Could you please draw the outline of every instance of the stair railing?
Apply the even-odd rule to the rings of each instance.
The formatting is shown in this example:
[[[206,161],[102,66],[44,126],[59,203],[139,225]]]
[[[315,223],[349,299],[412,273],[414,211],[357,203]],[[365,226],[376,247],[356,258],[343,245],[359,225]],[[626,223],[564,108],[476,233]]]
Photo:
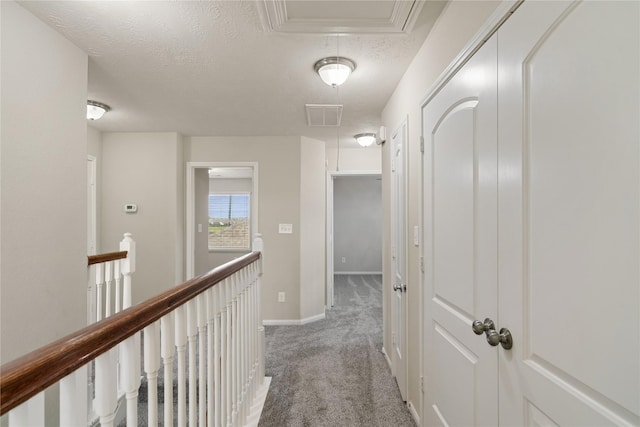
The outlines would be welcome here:
[[[113,426],[117,405],[117,381],[126,393],[127,426],[138,426],[138,393],[141,382],[141,364],[144,371],[147,390],[148,425],[155,426],[158,422],[158,373],[162,364],[164,376],[164,425],[174,425],[173,360],[177,351],[177,421],[180,426],[187,425],[212,426],[245,425],[257,399],[265,395],[264,366],[264,333],[260,310],[260,280],[262,273],[262,240],[257,236],[253,251],[141,303],[125,309],[0,367],[0,416],[9,413],[9,427],[44,425],[44,390],[60,382],[60,426],[87,426],[87,414],[78,403],[87,401],[87,364],[95,360],[95,371],[93,407],[101,426]],[[189,354],[188,371],[185,357]],[[144,340],[143,353],[141,332]]]

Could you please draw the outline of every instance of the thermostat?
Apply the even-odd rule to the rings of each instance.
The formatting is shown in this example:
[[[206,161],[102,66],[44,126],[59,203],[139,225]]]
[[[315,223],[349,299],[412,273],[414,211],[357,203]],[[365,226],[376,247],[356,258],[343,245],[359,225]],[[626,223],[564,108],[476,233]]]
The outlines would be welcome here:
[[[124,209],[126,213],[136,213],[138,209],[137,205],[135,204],[125,204]]]

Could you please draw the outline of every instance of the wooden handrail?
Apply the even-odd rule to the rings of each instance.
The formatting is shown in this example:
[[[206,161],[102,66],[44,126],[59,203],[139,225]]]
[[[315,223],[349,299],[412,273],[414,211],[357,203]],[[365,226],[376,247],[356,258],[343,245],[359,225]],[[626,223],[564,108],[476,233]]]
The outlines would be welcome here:
[[[254,251],[218,267],[203,275],[190,280],[147,300],[84,328],[3,365],[0,369],[0,416],[4,414],[70,374],[175,309],[243,268],[260,259],[262,253]]]
[[[126,259],[128,252],[126,251],[119,251],[117,252],[113,252],[88,256],[88,266],[95,264],[122,259]]]

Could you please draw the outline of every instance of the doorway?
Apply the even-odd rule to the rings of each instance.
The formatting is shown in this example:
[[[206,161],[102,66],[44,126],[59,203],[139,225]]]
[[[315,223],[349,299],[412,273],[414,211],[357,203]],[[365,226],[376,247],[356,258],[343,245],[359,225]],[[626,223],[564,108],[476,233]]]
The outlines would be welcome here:
[[[369,171],[365,172],[329,172],[327,186],[327,308],[334,306],[334,274],[382,274],[382,236],[381,232],[382,218],[381,185],[381,175],[379,171]]]
[[[203,274],[211,269],[252,250],[252,240],[258,232],[258,164],[253,162],[239,163],[199,162],[188,162],[187,167],[187,234],[186,269],[187,279]]]

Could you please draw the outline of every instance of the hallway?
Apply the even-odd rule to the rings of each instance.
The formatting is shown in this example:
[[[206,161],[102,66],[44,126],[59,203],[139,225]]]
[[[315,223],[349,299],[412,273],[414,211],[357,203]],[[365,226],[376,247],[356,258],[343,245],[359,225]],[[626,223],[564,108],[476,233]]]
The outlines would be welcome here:
[[[305,426],[415,426],[409,411],[401,400],[397,386],[382,352],[382,305],[381,275],[336,275],[335,280],[335,307],[328,311],[326,320],[299,326],[266,326],[266,375],[273,378],[259,425],[264,427]]]

